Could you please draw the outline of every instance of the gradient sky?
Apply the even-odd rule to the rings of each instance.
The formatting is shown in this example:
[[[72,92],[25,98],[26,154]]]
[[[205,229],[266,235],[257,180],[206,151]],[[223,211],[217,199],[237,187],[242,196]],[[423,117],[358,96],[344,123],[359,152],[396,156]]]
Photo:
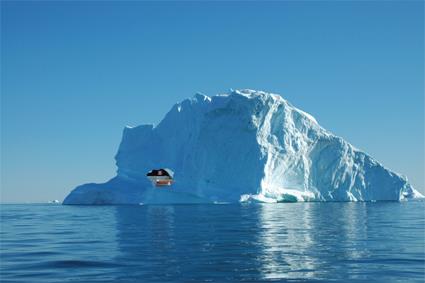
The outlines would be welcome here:
[[[424,193],[424,1],[368,1],[244,2],[52,2],[1,1],[1,202],[35,202],[62,199],[77,185],[88,182],[103,182],[114,176],[116,169],[114,159],[124,126],[159,122],[173,104],[199,92],[209,95],[226,92],[231,88],[250,88],[279,93],[293,104],[315,116],[321,125],[370,154],[386,166],[408,177],[414,187]]]

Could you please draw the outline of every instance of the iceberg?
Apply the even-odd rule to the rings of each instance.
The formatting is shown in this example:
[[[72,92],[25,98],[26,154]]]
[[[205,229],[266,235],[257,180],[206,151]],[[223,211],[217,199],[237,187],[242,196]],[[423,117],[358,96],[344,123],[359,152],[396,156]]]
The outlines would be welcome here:
[[[99,184],[90,183],[78,186],[64,199],[63,204],[144,204],[169,203],[283,202],[306,201],[353,201],[400,200],[424,197],[410,185],[406,177],[393,172],[362,151],[320,126],[313,116],[295,107],[277,94],[245,89],[209,97],[200,93],[175,105],[157,126],[145,125],[124,128],[121,144],[116,155],[117,175],[105,183]],[[174,183],[168,188],[155,188],[145,175],[154,168],[169,168],[174,171]]]

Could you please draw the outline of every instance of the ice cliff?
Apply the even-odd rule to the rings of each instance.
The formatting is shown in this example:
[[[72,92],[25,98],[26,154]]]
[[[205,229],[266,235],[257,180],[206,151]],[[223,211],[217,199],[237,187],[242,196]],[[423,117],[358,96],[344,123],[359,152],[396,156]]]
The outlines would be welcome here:
[[[391,171],[365,153],[321,127],[313,117],[293,106],[279,95],[251,90],[242,90],[210,97],[198,94],[175,105],[157,126],[147,125],[125,128],[116,158],[117,176],[102,184],[86,184],[76,187],[65,199],[63,204],[106,204],[151,203],[247,202],[253,201],[268,202],[301,201],[349,201],[394,200],[422,197],[420,193],[413,189],[405,177]],[[175,173],[175,183],[169,188],[154,189],[145,174],[154,168],[171,168]]]

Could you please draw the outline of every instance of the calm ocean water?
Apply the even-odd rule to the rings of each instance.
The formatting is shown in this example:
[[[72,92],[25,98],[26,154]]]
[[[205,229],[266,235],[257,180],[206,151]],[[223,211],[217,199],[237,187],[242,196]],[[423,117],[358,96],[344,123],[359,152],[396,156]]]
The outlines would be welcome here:
[[[425,202],[377,202],[373,203],[300,203],[229,205],[166,205],[144,206],[100,206],[24,205],[1,205],[1,282],[202,282],[206,281],[231,282],[243,281],[254,282],[306,281],[405,282],[425,282]]]

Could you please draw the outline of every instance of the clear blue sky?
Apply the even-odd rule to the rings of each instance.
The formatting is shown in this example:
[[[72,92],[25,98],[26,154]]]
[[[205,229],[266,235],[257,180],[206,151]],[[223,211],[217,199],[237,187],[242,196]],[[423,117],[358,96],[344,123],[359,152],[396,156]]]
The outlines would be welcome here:
[[[1,202],[43,201],[62,198],[77,185],[88,182],[102,182],[116,175],[114,159],[124,126],[158,122],[173,104],[198,92],[210,95],[226,92],[231,88],[251,88],[279,93],[293,104],[315,116],[321,125],[367,152],[388,167],[407,176],[416,188],[424,192],[424,1],[367,1],[249,2],[73,2],[1,1]]]

